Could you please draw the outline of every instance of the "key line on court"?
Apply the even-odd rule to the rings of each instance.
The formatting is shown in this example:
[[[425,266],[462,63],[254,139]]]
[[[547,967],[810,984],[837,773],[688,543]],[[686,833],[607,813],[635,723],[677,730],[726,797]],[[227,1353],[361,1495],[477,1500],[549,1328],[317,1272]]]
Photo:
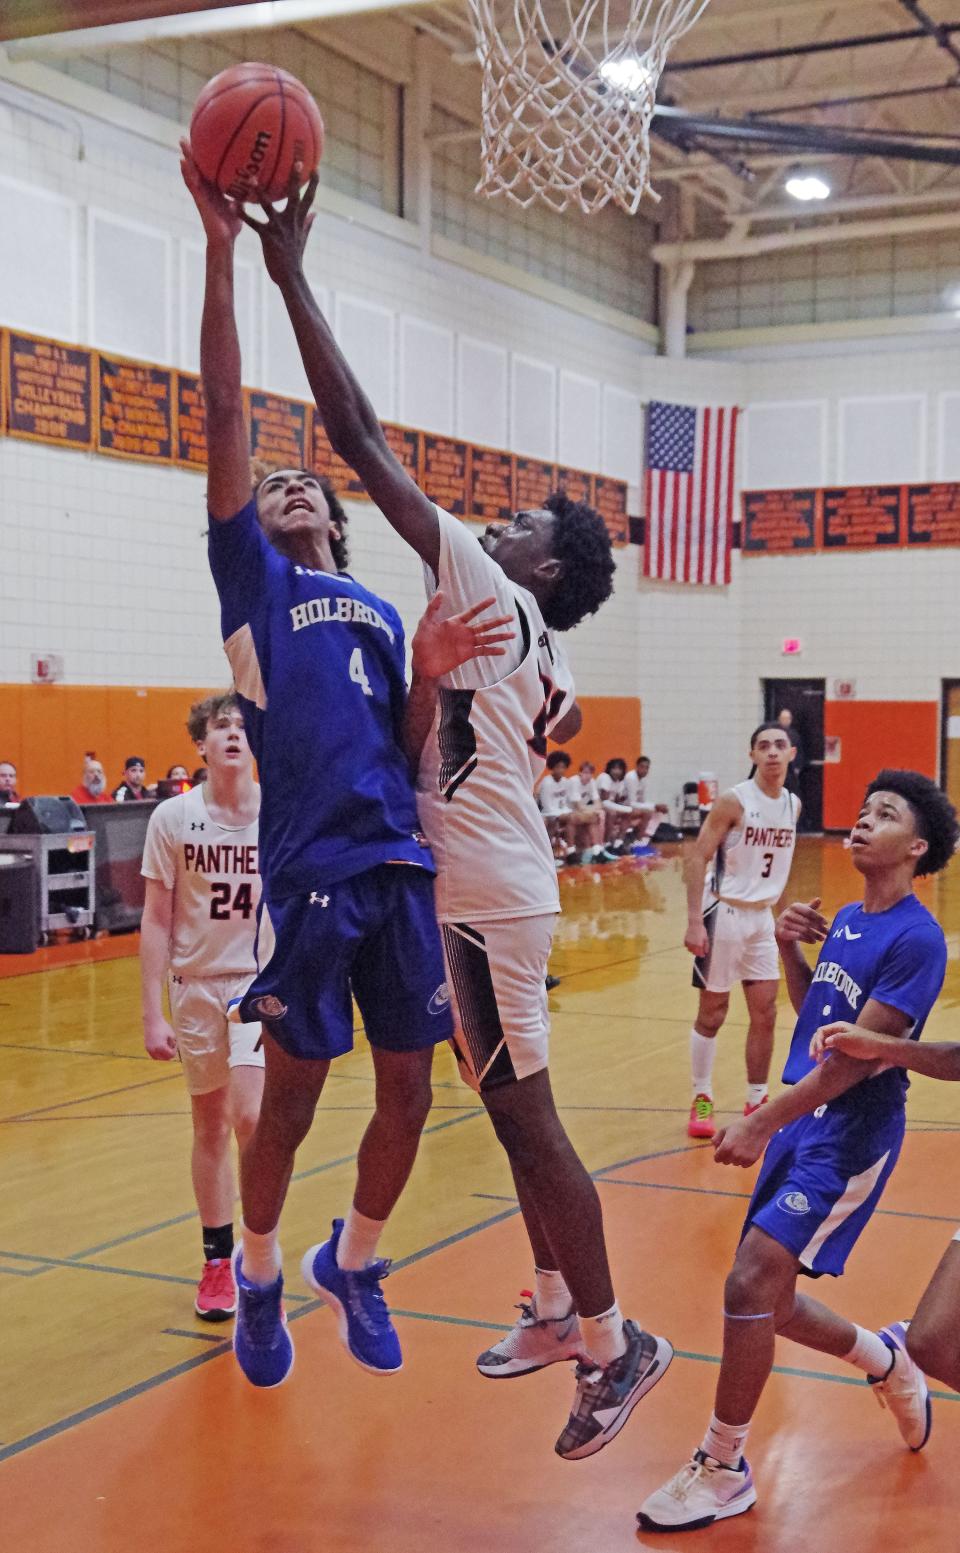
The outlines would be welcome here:
[[[161,1074],[151,1080],[147,1080],[86,1096],[81,1096],[45,1107],[32,1108],[25,1111],[0,1118],[0,1122],[15,1121],[36,1116],[124,1093],[154,1085],[171,1082],[182,1078],[178,1063],[176,1071],[166,1074]]]
[[[0,1042],[0,1050],[23,1051],[33,1052],[45,1055],[65,1055],[98,1058],[105,1060],[141,1061],[150,1062],[154,1060],[144,1053],[126,1053],[98,1051],[56,1046],[47,1046],[14,1042]]]
[[[195,1219],[196,1208],[167,1220],[135,1230],[106,1242],[74,1253],[76,1258],[88,1258],[119,1246]],[[291,1183],[300,1182],[344,1165],[354,1163],[358,1155],[354,1153],[329,1160],[295,1173],[291,1178]],[[424,1127],[423,1136],[433,1134],[484,1113],[481,1106],[473,1108],[456,1107],[458,1114],[432,1126]]]
[[[599,1183],[625,1187],[713,1196],[749,1201],[754,1193],[669,1183],[633,1181],[618,1179],[603,1175],[596,1175],[592,1178]],[[874,1210],[874,1216],[891,1216],[900,1218],[957,1224],[960,1214],[945,1215],[925,1213],[908,1210],[896,1210],[879,1207]]]
[[[196,1286],[196,1278],[140,1269],[120,1267],[69,1258],[56,1258],[41,1254],[25,1253],[0,1248],[0,1258],[18,1259],[36,1265],[22,1276],[35,1276],[50,1269],[58,1269],[88,1271],[143,1280],[171,1283],[192,1288]],[[309,1296],[290,1293],[284,1297],[292,1302],[302,1303],[308,1300]]]

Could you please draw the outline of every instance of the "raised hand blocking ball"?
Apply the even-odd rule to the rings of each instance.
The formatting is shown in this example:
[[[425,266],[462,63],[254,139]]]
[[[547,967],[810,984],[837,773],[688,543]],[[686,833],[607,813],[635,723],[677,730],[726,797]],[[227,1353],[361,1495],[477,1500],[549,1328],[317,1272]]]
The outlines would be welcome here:
[[[242,63],[224,70],[207,83],[199,95],[191,119],[189,137],[192,154],[202,176],[236,201],[278,200],[286,196],[295,163],[301,163],[304,184],[317,169],[323,152],[324,134],[323,119],[310,93],[296,77],[270,64]]]

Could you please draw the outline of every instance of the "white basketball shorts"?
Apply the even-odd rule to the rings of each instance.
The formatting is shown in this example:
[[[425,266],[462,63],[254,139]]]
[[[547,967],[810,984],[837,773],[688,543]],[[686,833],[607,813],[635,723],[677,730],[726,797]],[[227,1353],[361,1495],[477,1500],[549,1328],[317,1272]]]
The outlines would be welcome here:
[[[546,1067],[548,1059],[549,1019],[545,981],[557,914],[549,914],[476,923],[452,922],[440,924],[456,1029],[453,1043],[463,1079],[478,1091],[488,1090],[529,1076]]]
[[[693,984],[697,989],[720,993],[729,992],[737,982],[775,981],[779,980],[779,961],[775,938],[775,925],[772,909],[739,908],[717,900],[703,912],[710,943],[707,954],[694,960]]]
[[[242,1066],[264,1067],[260,1022],[242,1024],[228,1023],[226,1011],[229,1000],[243,995],[251,980],[250,975],[240,977],[229,975],[208,978],[178,977],[172,974],[168,980],[171,1016],[189,1095],[203,1095],[228,1085],[231,1068]]]

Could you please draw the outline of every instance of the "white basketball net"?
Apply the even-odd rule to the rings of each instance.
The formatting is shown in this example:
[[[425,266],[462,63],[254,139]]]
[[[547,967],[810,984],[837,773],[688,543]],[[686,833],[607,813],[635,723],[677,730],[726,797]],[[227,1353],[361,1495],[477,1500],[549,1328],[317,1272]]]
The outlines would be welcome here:
[[[671,45],[693,25],[710,0],[587,0],[576,10],[573,0],[467,0],[474,20],[482,79],[481,178],[476,192],[490,195],[502,193],[524,207],[539,198],[560,212],[573,203],[588,214],[612,201],[633,215],[645,191],[657,198],[649,183],[649,132],[656,90]]]

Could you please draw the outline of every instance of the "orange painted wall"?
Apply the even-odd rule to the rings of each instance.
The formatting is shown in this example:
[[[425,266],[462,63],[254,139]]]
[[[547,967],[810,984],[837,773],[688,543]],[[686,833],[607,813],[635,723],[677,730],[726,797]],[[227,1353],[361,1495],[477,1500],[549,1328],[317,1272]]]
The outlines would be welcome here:
[[[827,701],[825,711],[825,734],[841,738],[841,762],[824,765],[824,828],[845,829],[851,825],[858,811],[865,787],[883,767],[911,768],[937,779],[940,704],[932,702]]]
[[[0,759],[12,759],[17,766],[22,793],[68,793],[81,779],[84,750],[93,749],[102,760],[111,789],[122,780],[123,761],[132,753],[145,756],[149,781],[156,781],[173,763],[182,762],[190,772],[200,763],[184,727],[190,705],[215,687],[188,689],[15,684],[0,684]],[[566,746],[575,766],[589,759],[601,770],[608,759],[621,754],[631,767],[641,750],[641,703],[636,697],[582,697],[583,727],[576,739]]]
[[[0,759],[11,759],[17,764],[21,793],[68,793],[82,778],[83,752],[92,748],[102,762],[111,790],[122,780],[124,760],[133,753],[146,759],[148,782],[163,776],[171,765],[182,762],[190,772],[201,762],[184,728],[190,705],[209,689],[113,687],[62,685],[0,684]]]
[[[581,733],[562,747],[570,754],[574,772],[583,761],[591,761],[600,772],[609,760],[616,757],[624,757],[630,770],[642,751],[641,734],[641,703],[638,697],[597,697],[583,696],[578,698],[583,716]]]

